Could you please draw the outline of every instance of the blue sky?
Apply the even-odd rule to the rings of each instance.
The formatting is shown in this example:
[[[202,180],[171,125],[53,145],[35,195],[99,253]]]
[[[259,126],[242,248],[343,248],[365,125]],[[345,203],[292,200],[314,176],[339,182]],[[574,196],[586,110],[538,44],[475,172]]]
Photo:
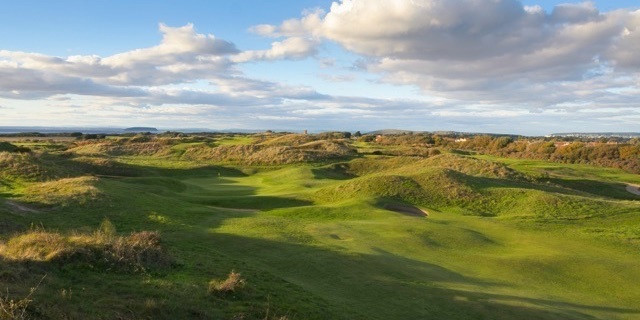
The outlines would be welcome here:
[[[640,14],[637,1],[564,2],[560,1],[442,1],[344,0],[338,2],[305,0],[295,1],[33,1],[5,2],[0,13],[0,78],[0,125],[119,126],[141,125],[168,128],[186,127],[309,130],[367,130],[391,128],[544,134],[559,131],[609,131],[636,130],[640,119],[640,61],[633,52],[640,47]]]

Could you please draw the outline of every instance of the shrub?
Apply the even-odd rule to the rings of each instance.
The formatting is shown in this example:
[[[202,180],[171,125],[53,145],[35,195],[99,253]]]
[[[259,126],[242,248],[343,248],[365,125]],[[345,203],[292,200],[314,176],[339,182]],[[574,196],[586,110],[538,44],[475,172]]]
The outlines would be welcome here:
[[[210,281],[208,288],[209,293],[216,294],[223,294],[232,293],[237,291],[243,288],[246,284],[246,279],[242,278],[241,274],[234,271],[230,272],[226,279],[222,280],[215,279]]]

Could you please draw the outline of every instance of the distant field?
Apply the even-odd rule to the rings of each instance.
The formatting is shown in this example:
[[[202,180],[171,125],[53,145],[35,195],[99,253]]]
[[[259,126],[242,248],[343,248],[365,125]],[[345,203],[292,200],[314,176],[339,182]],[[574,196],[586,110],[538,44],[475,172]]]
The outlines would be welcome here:
[[[73,137],[8,137],[0,136],[0,141],[14,142],[25,143],[50,142],[57,142],[55,141],[64,142],[69,142],[74,141],[77,139]]]
[[[305,135],[281,137],[228,136],[204,141],[171,139],[140,142],[66,144],[64,150],[29,154],[0,153],[0,289],[12,300],[28,296],[30,287],[37,287],[26,310],[36,318],[283,319],[636,319],[640,317],[640,197],[625,191],[626,183],[640,183],[640,176],[615,169],[476,155],[468,156],[444,152],[430,156],[376,155],[373,150],[405,152],[401,149],[341,139],[315,142]],[[229,292],[216,289],[232,270],[239,272],[247,284]],[[418,208],[428,213],[428,217],[384,209],[396,206]],[[236,157],[217,158],[219,150],[239,153]],[[274,163],[284,155],[300,159],[294,162]],[[155,243],[155,234],[139,235],[140,231],[157,231],[161,242]]]

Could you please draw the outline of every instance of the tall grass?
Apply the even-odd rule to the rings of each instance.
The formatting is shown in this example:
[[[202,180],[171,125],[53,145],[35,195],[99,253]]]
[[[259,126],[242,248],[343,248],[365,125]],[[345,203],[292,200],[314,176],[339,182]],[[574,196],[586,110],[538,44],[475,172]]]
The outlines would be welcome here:
[[[144,272],[150,269],[163,268],[172,265],[173,260],[162,245],[159,233],[150,231],[134,232],[126,236],[118,236],[111,222],[103,222],[100,228],[92,233],[74,233],[68,235],[37,229],[13,237],[0,247],[0,256],[8,260],[20,262],[38,262],[71,264],[75,263],[93,268],[135,272]]]

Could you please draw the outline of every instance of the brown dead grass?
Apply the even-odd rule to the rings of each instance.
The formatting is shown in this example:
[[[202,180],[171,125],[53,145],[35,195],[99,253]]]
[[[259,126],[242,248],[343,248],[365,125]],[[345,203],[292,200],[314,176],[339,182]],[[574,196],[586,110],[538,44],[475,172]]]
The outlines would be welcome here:
[[[210,281],[208,287],[209,293],[214,294],[223,294],[232,293],[236,292],[245,287],[247,281],[242,277],[240,273],[233,271],[230,272],[226,279],[222,280],[215,279]]]
[[[69,264],[75,263],[95,268],[135,272],[142,272],[152,269],[169,267],[174,262],[163,247],[159,232],[145,231],[132,233],[126,236],[116,236],[113,227],[104,227],[104,222],[102,228],[92,234],[78,233],[68,235],[40,230],[34,230],[14,237],[8,240],[6,244],[0,245],[0,256],[5,259],[18,262],[43,262]]]

